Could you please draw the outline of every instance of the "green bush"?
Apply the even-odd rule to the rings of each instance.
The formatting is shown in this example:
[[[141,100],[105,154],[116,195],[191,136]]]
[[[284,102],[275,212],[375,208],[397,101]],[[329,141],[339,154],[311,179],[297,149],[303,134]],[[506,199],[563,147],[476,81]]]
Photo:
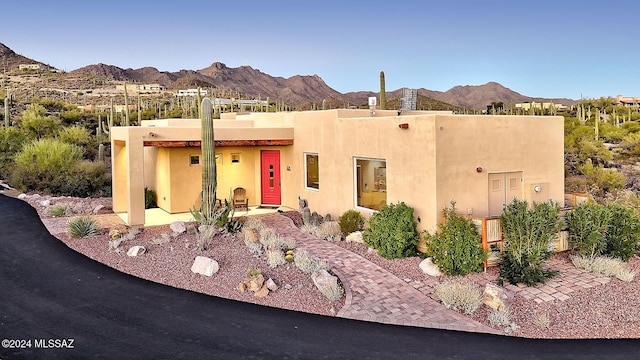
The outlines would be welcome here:
[[[636,254],[638,245],[640,241],[640,216],[631,209],[617,203],[611,203],[607,205],[600,205],[593,203],[584,203],[579,205],[566,215],[566,222],[570,233],[569,242],[573,249],[585,257],[594,257],[602,255],[610,256],[627,261]]]
[[[156,199],[156,195],[155,191],[145,186],[144,190],[145,192],[145,209],[156,208],[157,206]]]
[[[79,216],[74,218],[73,218],[67,223],[67,227],[68,233],[71,237],[77,238],[94,236],[98,234],[99,228],[98,224],[92,217],[88,216]]]
[[[481,237],[476,227],[471,220],[456,213],[455,204],[456,203],[452,202],[450,208],[444,209],[443,214],[445,219],[444,224],[439,224],[439,231],[434,235],[428,233],[425,234],[427,242],[427,255],[431,257],[434,263],[439,267],[441,271],[449,275],[463,275],[473,272],[481,271],[487,254],[481,247]]]
[[[640,242],[640,218],[636,212],[617,203],[612,203],[606,205],[612,216],[607,229],[605,254],[622,260],[626,262],[636,254],[638,245]]]
[[[11,176],[11,182],[12,186],[24,190],[29,190],[50,193],[59,193],[57,187],[62,178],[66,178],[65,174],[69,174],[71,170],[80,160],[82,156],[82,150],[78,147],[74,145],[68,144],[56,139],[43,139],[34,141],[25,145],[15,156],[15,166]]]
[[[363,239],[366,245],[377,250],[379,255],[386,258],[401,258],[416,255],[416,245],[419,239],[419,235],[417,231],[417,225],[414,215],[414,209],[408,206],[403,202],[387,205],[378,212],[373,214],[369,221],[369,227],[363,232]]]
[[[26,132],[22,131],[18,128],[13,126],[7,127],[0,126],[0,179],[10,179],[10,176],[15,166],[14,156],[20,151],[27,140],[27,136]]]
[[[556,237],[561,225],[559,218],[559,206],[554,202],[535,203],[530,207],[527,201],[515,199],[505,208],[504,213],[500,216],[505,250],[502,254],[500,262],[500,283],[505,280],[514,285],[520,283],[531,285],[538,283],[543,283],[549,278],[555,275],[556,271],[548,271],[543,269],[546,260],[551,256],[550,243]]]
[[[602,254],[606,246],[606,233],[611,214],[606,207],[590,202],[586,202],[580,204],[565,215],[565,222],[569,231],[569,245],[576,251],[584,256],[591,257]]]
[[[345,236],[350,234],[354,232],[363,230],[366,220],[362,214],[356,210],[351,209],[344,212],[339,218],[338,222],[340,226],[341,231]]]

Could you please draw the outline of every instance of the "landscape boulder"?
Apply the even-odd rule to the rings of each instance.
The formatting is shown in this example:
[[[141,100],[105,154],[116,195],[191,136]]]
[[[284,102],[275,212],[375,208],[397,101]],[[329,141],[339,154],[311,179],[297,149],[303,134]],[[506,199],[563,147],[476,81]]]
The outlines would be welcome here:
[[[200,274],[207,276],[211,276],[216,273],[217,273],[219,269],[219,265],[217,261],[213,259],[207,257],[201,256],[197,256],[194,261],[193,266],[192,264],[191,270],[193,273]]]
[[[131,257],[135,257],[143,254],[146,252],[146,248],[145,247],[140,245],[136,245],[129,248],[128,252],[127,250],[127,255]]]
[[[347,236],[345,240],[347,242],[352,242],[361,243],[365,242],[363,240],[362,232],[361,231],[357,231],[347,235]]]
[[[311,276],[313,282],[316,287],[322,292],[322,290],[331,287],[336,287],[337,285],[338,278],[332,275],[326,270],[319,270],[321,271],[314,272]]]
[[[495,310],[502,311],[507,311],[515,299],[513,293],[504,288],[497,285],[491,283],[487,283],[483,292],[483,303]]]
[[[425,259],[419,264],[419,268],[427,275],[436,277],[437,276],[441,276],[442,274],[439,269],[437,265],[433,263],[431,258],[430,257]]]
[[[174,233],[181,234],[185,232],[186,232],[186,225],[184,222],[180,221],[175,221],[170,224],[170,228]]]

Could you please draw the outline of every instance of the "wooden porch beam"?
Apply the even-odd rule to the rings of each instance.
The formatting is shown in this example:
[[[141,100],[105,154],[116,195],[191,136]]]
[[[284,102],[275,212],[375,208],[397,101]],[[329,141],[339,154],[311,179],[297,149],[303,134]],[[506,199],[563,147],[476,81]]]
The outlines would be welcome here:
[[[215,140],[215,146],[225,147],[248,146],[282,146],[293,145],[293,139],[286,139],[282,140]],[[179,147],[201,147],[201,141],[172,141],[152,140],[150,141],[144,141],[144,146],[168,148]]]

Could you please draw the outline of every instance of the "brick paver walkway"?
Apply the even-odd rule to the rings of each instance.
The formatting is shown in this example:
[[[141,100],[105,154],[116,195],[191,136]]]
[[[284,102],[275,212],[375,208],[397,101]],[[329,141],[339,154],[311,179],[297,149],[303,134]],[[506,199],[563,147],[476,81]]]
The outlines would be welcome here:
[[[265,225],[272,228],[282,235],[294,238],[298,249],[304,249],[316,256],[328,261],[332,270],[340,279],[345,290],[346,301],[342,309],[338,312],[337,316],[347,318],[391,324],[499,334],[500,332],[452,310],[447,309],[439,303],[386,270],[364,258],[332,243],[301,232],[288,217],[277,215],[261,215],[261,219]]]

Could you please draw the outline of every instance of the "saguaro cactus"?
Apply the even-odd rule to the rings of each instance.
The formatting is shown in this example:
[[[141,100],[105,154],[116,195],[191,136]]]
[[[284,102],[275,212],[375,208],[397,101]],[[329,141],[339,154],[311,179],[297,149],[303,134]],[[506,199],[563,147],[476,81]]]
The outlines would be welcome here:
[[[202,100],[201,109],[202,109],[201,124],[201,130],[202,136],[201,144],[203,164],[202,165],[202,214],[207,220],[212,220],[215,212],[216,197],[217,177],[215,158],[215,153],[214,130],[212,112],[212,105],[209,97]]]
[[[10,122],[10,93],[8,89],[7,89],[4,101],[4,107],[5,115],[4,117],[5,127],[9,127],[11,123]]]
[[[129,110],[128,97],[127,91],[126,82],[124,84],[124,96],[125,110],[124,117],[125,115],[124,126],[130,126]]]
[[[385,76],[383,71],[380,71],[380,110],[386,110],[386,97],[385,80]]]

